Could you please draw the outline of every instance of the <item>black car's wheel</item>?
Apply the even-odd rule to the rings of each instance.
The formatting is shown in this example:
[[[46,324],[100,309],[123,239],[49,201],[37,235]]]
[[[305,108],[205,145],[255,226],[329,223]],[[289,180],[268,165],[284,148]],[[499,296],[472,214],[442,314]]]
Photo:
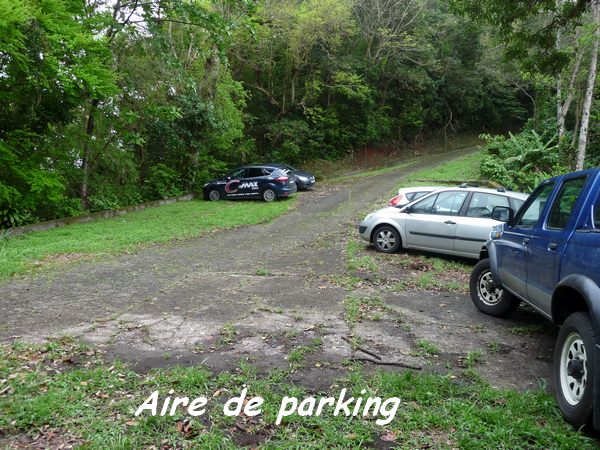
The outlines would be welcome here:
[[[373,243],[376,249],[381,252],[388,253],[393,253],[398,252],[401,246],[401,238],[399,232],[393,227],[388,225],[384,225],[379,227],[374,231],[373,238]]]
[[[263,190],[261,195],[263,200],[266,202],[270,202],[275,200],[277,197],[276,193],[273,189],[269,188]]]
[[[490,269],[490,264],[489,259],[483,259],[474,267],[470,277],[470,296],[475,306],[482,312],[492,316],[501,317],[506,315],[516,310],[519,305],[519,300],[494,282]]]
[[[209,191],[208,197],[210,201],[216,201],[220,200],[221,196],[220,192],[216,189],[213,189]]]
[[[554,379],[557,401],[564,419],[578,429],[590,423],[593,409],[593,395],[596,337],[589,313],[577,312],[570,315],[561,327],[556,343],[554,355]]]

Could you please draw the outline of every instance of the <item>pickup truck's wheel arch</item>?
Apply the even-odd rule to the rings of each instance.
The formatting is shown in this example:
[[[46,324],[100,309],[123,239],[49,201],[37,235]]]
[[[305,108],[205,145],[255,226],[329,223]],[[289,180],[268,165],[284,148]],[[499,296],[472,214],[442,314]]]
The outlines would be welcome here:
[[[561,328],[557,338],[554,355],[554,381],[557,401],[561,412],[566,421],[578,428],[589,424],[592,418],[593,408],[594,375],[596,360],[596,346],[597,340],[590,314],[586,312],[575,312],[568,317]]]
[[[506,316],[518,308],[520,301],[507,291],[500,286],[495,285],[491,277],[490,262],[487,258],[478,262],[472,271],[470,278],[470,293],[471,299],[475,306],[482,312],[486,314],[498,317]]]
[[[375,227],[371,235],[371,241],[377,250],[386,253],[395,253],[399,251],[402,247],[402,241],[400,233],[394,226],[387,224],[382,224]],[[387,246],[378,243],[378,238],[386,238],[387,236],[388,242]]]

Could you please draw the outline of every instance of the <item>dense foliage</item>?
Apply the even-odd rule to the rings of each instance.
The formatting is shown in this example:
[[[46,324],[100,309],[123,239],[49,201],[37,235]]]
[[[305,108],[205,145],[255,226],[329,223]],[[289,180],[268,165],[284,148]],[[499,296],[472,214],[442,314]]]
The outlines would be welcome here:
[[[255,160],[280,160],[296,164],[315,159],[336,159],[364,146],[386,144],[400,146],[432,133],[491,132],[514,129],[533,109],[518,72],[503,60],[489,29],[450,11],[444,0],[200,0],[173,1],[103,0],[0,0],[0,226],[14,226],[33,221],[116,207],[199,189],[206,180],[231,166]]]
[[[495,26],[496,32],[494,36],[503,47],[505,56],[519,65],[524,82],[522,89],[531,99],[534,114],[521,133],[504,137],[484,136],[488,142],[481,169],[484,177],[513,189],[530,190],[540,179],[569,171],[600,164],[600,102],[593,96],[597,83],[597,63],[600,38],[600,0],[509,0],[502,2],[495,0],[449,0],[454,10],[477,22]]]

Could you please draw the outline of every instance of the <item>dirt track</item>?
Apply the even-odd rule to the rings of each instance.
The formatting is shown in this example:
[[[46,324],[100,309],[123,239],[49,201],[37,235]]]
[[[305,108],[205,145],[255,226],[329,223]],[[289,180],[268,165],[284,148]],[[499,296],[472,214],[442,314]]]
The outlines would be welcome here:
[[[452,369],[462,374],[468,351],[481,351],[482,358],[475,368],[494,385],[522,389],[538,386],[540,378],[550,379],[554,328],[548,325],[535,334],[514,334],[515,328],[546,322],[523,308],[506,321],[478,314],[466,295],[440,292],[392,292],[381,283],[368,280],[348,290],[338,280],[348,275],[345,250],[347,237],[370,204],[386,196],[401,178],[416,169],[456,157],[464,151],[450,154],[424,157],[417,166],[369,178],[359,178],[304,194],[297,209],[268,224],[215,233],[199,238],[145,248],[139,252],[94,262],[83,262],[32,277],[11,280],[0,285],[0,340],[17,335],[26,340],[42,341],[46,336],[72,334],[105,349],[108,354],[134,363],[138,370],[167,365],[203,363],[216,370],[233,368],[242,357],[264,368],[288,367],[287,355],[297,346],[314,346],[314,351],[307,356],[305,367],[294,374],[294,379],[318,390],[325,388],[344,370],[343,361],[351,357],[367,357],[341,338],[352,335],[386,361],[400,362],[442,372]],[[344,299],[349,298],[380,298],[385,306],[352,327],[344,318]],[[425,339],[441,350],[437,356],[426,355],[415,343]],[[401,370],[389,365],[387,370]],[[397,275],[385,272],[382,277]]]

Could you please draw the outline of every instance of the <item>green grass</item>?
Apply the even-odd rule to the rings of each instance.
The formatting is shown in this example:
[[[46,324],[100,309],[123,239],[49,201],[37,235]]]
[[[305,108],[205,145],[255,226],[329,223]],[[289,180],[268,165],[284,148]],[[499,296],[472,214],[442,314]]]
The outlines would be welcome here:
[[[337,176],[324,181],[328,183],[347,181],[352,179],[370,177],[384,174],[396,171],[404,168],[409,167],[419,161],[413,158],[401,163],[394,164],[389,166],[359,171],[346,175]]]
[[[345,313],[345,319],[348,324],[352,326],[364,320],[380,320],[382,312],[388,311],[388,307],[380,297],[362,297],[348,296],[343,302]]]
[[[0,279],[59,262],[83,259],[96,255],[101,255],[132,251],[144,245],[194,237],[216,230],[268,222],[289,210],[296,202],[295,197],[270,203],[255,201],[232,202],[228,201],[214,202],[199,200],[184,202],[153,208],[108,219],[103,219],[83,224],[75,224],[42,232],[34,232],[23,236],[0,240]]]
[[[419,350],[420,354],[424,355],[425,356],[434,356],[439,354],[440,350],[432,343],[426,340],[419,340],[416,342],[416,346]]]
[[[365,246],[363,242],[359,242],[355,228],[351,227],[348,234],[349,238],[346,247],[346,268],[352,272],[361,271],[374,273],[378,271],[378,265],[373,257],[369,255],[359,253],[364,253]]]
[[[417,171],[404,179],[398,187],[404,187],[424,185],[446,185],[448,181],[462,182],[479,180],[479,171],[482,155],[481,151],[449,161],[438,166]]]
[[[92,349],[68,340],[40,346],[18,344],[0,346],[0,391],[8,388],[0,397],[0,446],[7,445],[16,434],[27,441],[40,433],[53,433],[60,439],[68,437],[81,448],[91,449],[180,448],[241,448],[240,437],[255,436],[264,449],[289,448],[348,448],[373,447],[382,436],[403,448],[596,448],[595,441],[568,426],[561,418],[552,397],[541,389],[523,392],[496,389],[484,383],[460,382],[453,376],[382,371],[366,374],[360,365],[349,366],[349,372],[324,394],[336,397],[344,386],[352,397],[378,396],[383,399],[399,396],[401,403],[394,420],[386,426],[376,425],[372,417],[335,415],[327,408],[321,416],[290,415],[278,426],[275,422],[282,397],[286,395],[303,399],[315,394],[287,380],[296,368],[265,373],[242,361],[234,372],[213,374],[202,367],[173,367],[136,375],[128,366],[116,362],[107,363]],[[175,396],[208,397],[206,412],[202,418],[188,417],[184,408],[179,408],[173,416],[153,417],[146,413],[134,418],[134,412],[154,390],[158,390],[162,401],[171,388]],[[249,396],[263,397],[262,413],[256,417],[227,417],[222,414],[223,401],[241,392],[245,384]],[[181,426],[184,419],[190,419],[188,431]]]

